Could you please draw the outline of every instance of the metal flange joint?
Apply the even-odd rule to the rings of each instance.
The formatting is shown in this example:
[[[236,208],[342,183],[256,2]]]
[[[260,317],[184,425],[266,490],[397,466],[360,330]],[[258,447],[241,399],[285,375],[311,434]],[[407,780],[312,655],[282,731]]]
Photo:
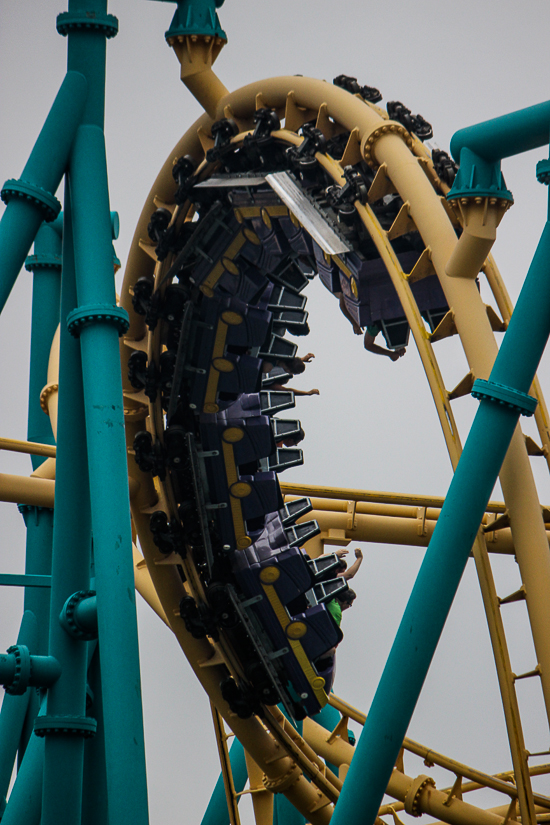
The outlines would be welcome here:
[[[519,390],[489,380],[477,379],[474,383],[471,391],[471,395],[478,400],[485,400],[505,406],[527,417],[533,416],[538,403],[537,399]]]

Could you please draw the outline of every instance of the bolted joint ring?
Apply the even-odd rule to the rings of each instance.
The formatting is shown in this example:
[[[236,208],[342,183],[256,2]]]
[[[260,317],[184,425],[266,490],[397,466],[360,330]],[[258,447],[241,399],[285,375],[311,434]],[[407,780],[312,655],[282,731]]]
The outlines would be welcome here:
[[[25,693],[29,685],[31,672],[31,657],[28,648],[24,645],[14,645],[7,648],[7,653],[15,657],[15,671],[11,685],[4,685],[6,693],[13,695],[21,695]]]
[[[128,314],[124,308],[113,305],[97,303],[76,308],[69,313],[67,317],[67,326],[68,330],[73,337],[78,338],[83,327],[93,323],[99,322],[112,324],[117,327],[120,336],[124,335],[129,329],[129,318]]]
[[[371,133],[364,136],[361,143],[361,151],[365,160],[371,167],[375,168],[380,165],[376,159],[374,151],[377,141],[385,135],[394,134],[402,138],[408,147],[412,149],[413,143],[413,138],[406,128],[396,121],[387,120],[377,127]]]
[[[409,814],[416,817],[421,816],[422,812],[420,809],[420,797],[424,789],[428,786],[435,787],[435,782],[431,777],[424,775],[420,775],[413,780],[405,798],[404,803],[405,811]]]
[[[477,379],[474,383],[471,391],[471,395],[478,400],[485,400],[505,406],[527,417],[532,416],[538,404],[538,400],[521,391],[496,382]]]
[[[79,604],[86,600],[95,596],[97,591],[91,590],[84,590],[76,592],[68,598],[63,607],[60,614],[59,619],[61,625],[68,634],[74,638],[83,641],[92,641],[98,637],[97,630],[89,630],[82,626],[75,615]]]
[[[97,722],[93,717],[79,716],[40,716],[35,719],[34,726],[34,732],[36,736],[41,737],[55,735],[78,736],[86,739],[95,736],[97,729]]]
[[[302,775],[301,769],[300,769],[293,760],[291,765],[286,773],[281,776],[272,778],[264,774],[263,779],[263,784],[265,789],[273,793],[282,793],[298,781]]]
[[[79,10],[77,11],[65,12],[58,15],[56,21],[56,27],[59,34],[65,37],[73,31],[86,30],[94,30],[103,35],[108,39],[118,35],[118,20],[114,15],[106,14],[99,14],[94,11]]]
[[[41,254],[28,256],[25,261],[25,269],[30,272],[41,268],[61,270],[62,266],[62,260],[61,256],[48,253],[43,253]]]
[[[50,383],[45,386],[41,392],[40,397],[40,405],[42,410],[49,416],[48,402],[49,396],[54,393],[58,391],[59,387],[58,383]]]
[[[5,183],[0,193],[1,200],[7,204],[14,198],[21,198],[31,202],[41,210],[45,222],[51,222],[56,218],[61,209],[61,205],[57,198],[49,192],[41,187],[31,182],[22,180],[9,179]]]

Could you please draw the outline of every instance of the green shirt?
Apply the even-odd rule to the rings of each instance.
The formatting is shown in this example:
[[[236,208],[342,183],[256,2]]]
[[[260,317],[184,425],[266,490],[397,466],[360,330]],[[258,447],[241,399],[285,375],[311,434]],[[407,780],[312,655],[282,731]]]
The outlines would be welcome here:
[[[326,608],[333,618],[338,626],[340,627],[342,619],[342,611],[341,607],[339,603],[336,599],[334,599],[327,603]]]

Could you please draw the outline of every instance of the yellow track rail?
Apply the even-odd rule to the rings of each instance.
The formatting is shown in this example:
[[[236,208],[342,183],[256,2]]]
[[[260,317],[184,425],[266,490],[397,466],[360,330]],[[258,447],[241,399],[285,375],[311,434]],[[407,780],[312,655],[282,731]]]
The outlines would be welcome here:
[[[304,122],[317,118],[317,125],[328,137],[344,129],[352,133],[340,163],[325,154],[316,157],[336,183],[343,182],[343,166],[364,158],[379,172],[372,187],[380,187],[383,178],[398,192],[406,205],[410,222],[419,230],[428,251],[423,260],[424,274],[436,271],[452,312],[443,327],[431,335],[426,330],[409,284],[423,272],[403,273],[390,239],[397,231],[384,232],[368,203],[355,205],[385,264],[404,309],[425,370],[453,467],[459,460],[462,446],[450,403],[475,379],[488,377],[497,350],[494,312],[488,312],[472,279],[451,279],[444,270],[457,241],[452,215],[442,197],[446,191],[422,145],[399,124],[387,120],[378,108],[330,84],[301,77],[282,77],[254,83],[229,95],[219,88],[215,118],[233,116],[242,132],[233,140],[237,145],[251,127],[254,110],[264,106],[274,108],[285,123],[273,136],[296,146],[303,139],[295,133]],[[148,528],[149,516],[157,507],[176,514],[176,506],[169,484],[162,485],[138,469],[131,453],[134,434],[146,426],[161,441],[163,428],[160,401],[153,405],[125,382],[125,399],[133,516],[149,574],[170,625],[215,708],[243,743],[247,752],[266,775],[265,788],[282,793],[315,825],[329,821],[336,788],[321,778],[315,757],[302,742],[287,742],[273,719],[270,731],[257,719],[242,720],[232,715],[219,690],[222,663],[237,674],[240,666],[223,643],[192,639],[175,613],[184,590],[174,565],[182,565],[192,595],[199,601],[205,596],[191,559],[161,559]],[[546,706],[550,710],[550,643],[546,631],[547,606],[550,602],[550,561],[547,536],[535,488],[524,437],[518,429],[503,467],[501,479],[511,532],[522,577]],[[166,269],[158,264],[146,232],[149,216],[159,204],[176,213],[171,168],[174,159],[188,153],[200,163],[213,140],[208,136],[212,117],[205,115],[185,134],[163,167],[146,202],[135,234],[120,300],[131,317],[130,329],[121,344],[122,373],[126,381],[128,356],[136,349],[148,351],[150,357],[159,356],[160,337],[148,334],[143,317],[134,314],[131,302],[132,287],[139,277],[155,273],[158,285]],[[506,718],[522,823],[535,823],[536,817],[529,768],[498,598],[492,576],[484,533],[479,533],[473,551],[484,600]],[[453,393],[446,388],[433,347],[438,338],[457,330],[472,372]],[[446,821],[501,823],[503,818],[453,799],[452,808],[441,801],[430,808],[419,791],[414,804]],[[513,308],[491,257],[483,268],[503,319],[499,322],[504,329]],[[540,401],[536,419],[541,441],[539,452],[549,461],[550,435],[548,413],[537,381],[532,391]],[[394,783],[398,800],[403,795],[403,781]],[[210,98],[208,109],[213,115],[214,104]]]

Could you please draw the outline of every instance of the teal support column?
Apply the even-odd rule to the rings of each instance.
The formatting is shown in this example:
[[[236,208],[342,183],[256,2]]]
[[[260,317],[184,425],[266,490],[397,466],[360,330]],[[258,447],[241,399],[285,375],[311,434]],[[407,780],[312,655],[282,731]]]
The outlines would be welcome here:
[[[120,331],[126,328],[126,314],[115,306],[111,227],[103,133],[97,126],[81,126],[78,133],[71,162],[71,191],[74,195],[74,220],[77,267],[78,309],[69,316],[70,329],[80,337],[86,408],[86,420],[98,613],[98,624],[103,680],[103,707],[106,730],[106,755],[109,784],[109,810],[112,817],[111,804],[118,806],[115,822],[146,823],[148,818],[134,578],[132,555],[126,451],[118,338]]]
[[[83,71],[87,79],[89,90],[88,100],[74,144],[70,162],[70,186],[73,215],[78,307],[68,318],[70,330],[80,339],[86,413],[86,424],[101,669],[109,818],[118,825],[146,825],[148,818],[144,744],[127,469],[118,333],[127,327],[127,314],[115,306],[112,236],[103,127],[106,37],[116,33],[116,18],[106,15],[106,0],[71,0],[68,14],[58,17],[58,31],[68,35],[68,70]]]
[[[99,647],[97,644],[88,669],[88,682],[90,690],[90,712],[97,721],[97,735],[87,742],[85,750],[84,777],[84,783],[82,803],[82,825],[104,825],[111,822],[108,813],[107,776],[105,754],[105,727],[103,715],[101,660]]]
[[[40,443],[55,444],[49,417],[45,414],[40,405],[40,394],[47,381],[47,370],[52,341],[59,322],[62,246],[62,214],[52,224],[43,223],[38,231],[34,245],[34,254],[26,259],[25,268],[33,273],[33,286],[28,418],[28,441]],[[37,469],[46,458],[38,456],[31,456],[33,469]]]
[[[41,224],[43,220],[52,221],[59,212],[60,204],[54,196],[67,166],[72,143],[83,112],[87,94],[87,83],[85,77],[77,72],[68,72],[45,122],[20,179],[6,181],[0,193],[7,206],[0,222],[0,258],[2,265],[0,280],[0,312],[4,306]]]
[[[44,755],[44,741],[33,735],[30,741],[9,798],[7,806],[1,820],[3,825],[42,825],[41,814]]]
[[[53,531],[53,510],[27,505],[18,505],[25,522],[27,532],[26,541],[25,573],[29,575],[51,575]],[[32,653],[42,655],[48,654],[50,611],[50,588],[25,587],[24,610],[32,612],[37,624],[37,634],[36,643],[29,647]],[[19,745],[18,761],[21,761],[33,729],[34,721],[38,713],[39,696],[33,691],[30,695],[27,714]]]
[[[481,402],[404,614],[375,695],[346,780],[331,821],[332,825],[372,825],[375,819],[446,620],[483,516],[520,413],[532,414],[537,402],[527,395],[550,333],[550,223],[546,223],[528,274],[488,381],[476,380],[472,393]]]
[[[21,695],[12,695],[5,692],[0,713],[0,818],[7,794],[16,757],[18,751],[31,696],[31,691],[27,691]],[[38,645],[39,629],[36,617],[31,611],[24,611],[17,640],[17,645],[24,645],[32,651],[36,651]]]
[[[84,401],[79,342],[68,333],[66,326],[61,325],[58,425],[56,472],[56,503],[54,517],[50,631],[50,653],[58,659],[62,668],[61,679],[48,691],[46,715],[35,721],[35,734],[45,737],[42,825],[79,825],[81,817],[84,746],[84,737],[94,734],[95,721],[86,715],[87,644],[71,635],[60,625],[59,616],[67,599],[76,592],[89,590],[91,554],[91,530],[89,504],[89,489],[84,419]],[[64,318],[76,303],[70,193],[70,188],[67,182],[65,196],[61,314]]]
[[[224,782],[221,772],[200,825],[229,825],[229,820]],[[241,793],[246,784],[248,777],[245,758],[244,749],[239,740],[235,738],[229,751],[229,756],[235,789],[237,793]]]
[[[47,370],[52,340],[59,321],[59,313],[62,249],[62,218],[60,214],[51,224],[43,223],[38,231],[34,245],[34,254],[25,260],[25,268],[33,273],[33,289],[31,335],[28,421],[28,441],[51,444],[55,443],[49,418],[40,407],[40,394],[47,381]],[[27,530],[25,574],[51,575],[53,528],[53,510],[20,504],[19,509],[24,519]],[[48,649],[50,591],[46,588],[27,587],[25,591],[25,609],[33,612],[38,622],[39,636],[33,653],[47,655]],[[38,695],[32,692],[19,746],[18,759],[20,763],[33,729],[34,720],[38,713]],[[31,456],[32,466],[34,470],[44,461],[43,457]]]

